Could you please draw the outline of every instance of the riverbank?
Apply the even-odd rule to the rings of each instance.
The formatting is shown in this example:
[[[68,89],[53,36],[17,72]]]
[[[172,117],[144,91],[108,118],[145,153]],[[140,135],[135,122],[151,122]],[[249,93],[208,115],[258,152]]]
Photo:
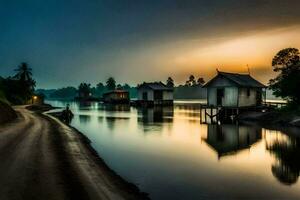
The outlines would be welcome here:
[[[55,120],[59,120],[64,126],[66,126],[72,130],[72,132],[76,133],[76,137],[78,137],[80,141],[81,145],[83,145],[85,149],[85,152],[86,156],[91,157],[92,161],[97,165],[95,169],[90,169],[92,170],[96,170],[96,171],[92,173],[97,173],[97,170],[101,170],[103,172],[100,172],[101,176],[106,175],[105,179],[107,179],[113,183],[123,194],[122,194],[125,198],[126,199],[137,199],[141,200],[145,199],[150,199],[147,193],[143,192],[140,191],[138,187],[134,184],[129,182],[124,179],[108,166],[105,162],[100,156],[94,149],[91,145],[91,141],[85,136],[85,134],[79,131],[75,128],[71,126],[65,124],[60,121],[60,112],[57,112],[53,113],[46,114],[47,116],[51,116],[55,118]],[[87,170],[89,169],[84,169]]]
[[[0,127],[0,158],[1,162],[0,169],[0,183],[2,186],[0,189],[0,199],[62,199],[148,199],[147,195],[139,191],[136,186],[127,182],[111,170],[97,154],[91,148],[87,139],[80,133],[74,129],[67,126],[52,116],[36,111],[31,111],[22,106],[14,107],[17,112],[18,118],[12,122],[6,124]]]
[[[269,112],[262,113],[264,112],[247,112],[240,115],[238,119],[240,121],[248,121],[255,122],[261,125],[266,126],[275,126],[290,127],[294,126],[295,127],[300,127],[300,114],[295,113],[291,112],[270,111]]]

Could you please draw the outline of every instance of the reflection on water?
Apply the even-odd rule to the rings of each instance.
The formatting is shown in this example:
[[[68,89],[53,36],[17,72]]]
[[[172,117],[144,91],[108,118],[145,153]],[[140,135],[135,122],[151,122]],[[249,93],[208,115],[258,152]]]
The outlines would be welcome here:
[[[238,153],[238,151],[249,148],[255,143],[261,139],[262,128],[254,126],[239,125],[239,126],[231,124],[224,124],[220,125],[216,124],[209,124],[208,127],[207,138],[203,138],[217,153],[219,157],[227,155],[234,154]]]
[[[300,171],[300,161],[299,157],[300,153],[300,139],[298,138],[285,137],[281,137],[281,135],[277,133],[276,136],[270,143],[267,143],[267,149],[275,156],[276,160],[273,164],[272,167],[272,172],[275,177],[281,182],[285,184],[290,185],[296,183],[298,179]]]
[[[88,115],[79,115],[79,119],[80,123],[85,123],[85,124],[89,122],[91,119],[92,118]]]
[[[111,168],[127,180],[136,184],[141,190],[149,193],[152,199],[275,199],[300,199],[300,185],[298,180],[300,168],[300,141],[298,137],[281,132],[264,129],[258,126],[244,124],[234,125],[230,124],[212,125],[200,124],[200,117],[199,104],[192,102],[181,102],[173,107],[156,107],[147,109],[135,108],[127,106],[108,106],[98,103],[78,104],[80,103],[69,102],[74,115],[71,125],[84,132],[91,141],[94,148]],[[65,106],[68,102],[51,101],[52,106]]]

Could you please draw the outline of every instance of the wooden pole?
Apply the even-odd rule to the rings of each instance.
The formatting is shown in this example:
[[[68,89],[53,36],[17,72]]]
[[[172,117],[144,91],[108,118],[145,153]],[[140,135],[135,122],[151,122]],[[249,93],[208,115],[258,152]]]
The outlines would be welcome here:
[[[200,124],[202,124],[202,107],[200,103]]]

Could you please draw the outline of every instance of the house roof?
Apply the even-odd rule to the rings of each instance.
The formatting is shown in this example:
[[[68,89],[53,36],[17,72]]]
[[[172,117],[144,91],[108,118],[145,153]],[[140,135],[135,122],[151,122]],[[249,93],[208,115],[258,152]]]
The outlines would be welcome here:
[[[237,86],[242,87],[250,87],[261,88],[265,88],[266,86],[253,78],[253,77],[250,76],[250,74],[240,74],[236,73],[220,72],[218,70],[218,72],[217,76],[212,79],[203,86],[204,87],[209,87],[209,86],[217,77],[221,76],[231,81],[232,82],[234,82]]]
[[[115,93],[130,93],[128,91],[124,90],[116,89],[118,90],[107,91],[109,92],[104,93],[104,95]]]
[[[171,88],[167,87],[164,83],[160,82],[153,82],[147,83],[145,82],[139,86],[138,85],[138,89],[143,87],[147,87],[153,90],[174,90]]]

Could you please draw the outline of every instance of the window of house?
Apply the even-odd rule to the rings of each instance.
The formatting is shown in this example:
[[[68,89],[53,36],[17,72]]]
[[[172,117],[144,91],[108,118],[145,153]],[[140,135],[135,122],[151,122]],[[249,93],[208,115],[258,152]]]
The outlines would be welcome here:
[[[247,88],[247,94],[248,98],[250,95],[250,90],[251,89]]]

